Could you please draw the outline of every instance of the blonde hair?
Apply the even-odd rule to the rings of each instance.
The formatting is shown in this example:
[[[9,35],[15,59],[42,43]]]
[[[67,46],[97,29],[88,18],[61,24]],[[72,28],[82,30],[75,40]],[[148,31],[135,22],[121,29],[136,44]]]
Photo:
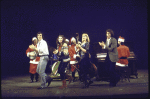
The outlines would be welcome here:
[[[90,41],[89,37],[87,33],[83,33],[82,36],[85,35],[87,38],[87,42],[91,42]],[[83,41],[82,40],[82,42],[83,42]]]

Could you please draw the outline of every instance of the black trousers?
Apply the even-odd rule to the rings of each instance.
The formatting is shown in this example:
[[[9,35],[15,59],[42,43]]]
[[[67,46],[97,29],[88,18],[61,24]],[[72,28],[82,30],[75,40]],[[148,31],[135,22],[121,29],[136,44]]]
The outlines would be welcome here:
[[[39,77],[38,73],[32,74],[30,72],[30,77],[32,81],[34,80],[34,76],[35,76],[35,80],[38,81],[38,75]]]
[[[80,81],[84,81],[86,86],[87,83],[87,80],[91,80],[90,79],[87,75],[89,74],[90,62],[89,58],[86,57],[84,58],[80,61],[79,70],[80,70],[79,74],[79,77]]]
[[[118,78],[119,80],[120,76],[116,73],[115,68],[115,66],[116,62],[112,62],[109,58],[108,54],[107,56],[106,59],[105,63],[106,61],[106,66],[105,67],[110,78],[110,84],[115,84]]]
[[[66,78],[65,68],[66,68],[68,64],[68,62],[61,62],[58,68],[58,72],[60,75],[61,80],[67,79]]]

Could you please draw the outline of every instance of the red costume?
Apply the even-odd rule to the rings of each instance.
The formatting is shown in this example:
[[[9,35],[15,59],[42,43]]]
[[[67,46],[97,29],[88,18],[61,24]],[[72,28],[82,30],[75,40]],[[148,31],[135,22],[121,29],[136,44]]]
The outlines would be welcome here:
[[[128,66],[128,62],[127,58],[130,56],[130,52],[128,47],[124,45],[119,45],[121,46],[117,47],[118,55],[119,61],[116,62],[116,65],[119,66]],[[124,38],[123,37],[119,37],[118,41],[123,42],[124,42]],[[120,60],[120,58],[121,58],[121,59]]]
[[[76,47],[76,44],[72,44],[72,45],[70,45],[69,50],[68,50],[71,59],[70,59],[71,70],[73,72],[75,71],[75,67],[77,67],[77,65],[76,65],[78,63],[76,59],[77,52],[76,51],[77,51],[77,47]],[[71,44],[71,40],[70,40],[70,44]],[[73,65],[75,66],[74,68]],[[72,39],[72,38],[71,38]],[[79,68],[79,67],[78,67]]]
[[[39,63],[40,59],[40,57],[36,57],[36,59],[32,60],[31,58],[29,63],[30,63],[29,73],[34,74],[36,73],[37,65]],[[35,51],[33,49],[29,48],[26,50],[26,54],[29,58],[29,52]],[[37,48],[37,45],[36,46]]]

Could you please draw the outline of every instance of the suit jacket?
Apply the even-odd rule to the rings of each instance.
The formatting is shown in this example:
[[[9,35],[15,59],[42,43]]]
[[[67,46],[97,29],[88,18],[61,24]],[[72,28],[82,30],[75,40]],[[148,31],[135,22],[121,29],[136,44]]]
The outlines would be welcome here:
[[[117,44],[117,40],[113,37],[112,36],[109,42],[109,45],[107,47],[107,38],[106,41],[105,45],[106,45],[105,49],[107,50],[109,57],[109,59],[113,62],[117,62],[119,60],[118,57]]]

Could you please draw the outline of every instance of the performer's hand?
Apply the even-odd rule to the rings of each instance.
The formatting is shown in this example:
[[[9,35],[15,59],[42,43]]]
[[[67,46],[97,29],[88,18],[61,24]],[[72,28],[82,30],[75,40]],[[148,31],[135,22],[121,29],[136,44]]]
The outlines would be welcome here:
[[[77,49],[79,47],[77,43],[76,45]]]
[[[80,58],[80,55],[78,54],[75,56]]]
[[[91,55],[89,53],[89,58],[91,58]]]
[[[78,48],[76,52],[79,52],[80,50],[80,48]]]
[[[28,46],[30,47],[28,48],[35,49],[36,48],[33,44]]]
[[[105,44],[102,40],[102,45],[104,48]]]
[[[103,42],[99,42],[99,45],[103,47],[105,46],[104,42],[102,41]]]
[[[82,45],[78,44],[78,48],[81,48],[81,46]]]
[[[99,42],[99,45],[102,46],[103,46],[102,42]]]
[[[102,44],[100,41],[99,43],[100,47]]]

